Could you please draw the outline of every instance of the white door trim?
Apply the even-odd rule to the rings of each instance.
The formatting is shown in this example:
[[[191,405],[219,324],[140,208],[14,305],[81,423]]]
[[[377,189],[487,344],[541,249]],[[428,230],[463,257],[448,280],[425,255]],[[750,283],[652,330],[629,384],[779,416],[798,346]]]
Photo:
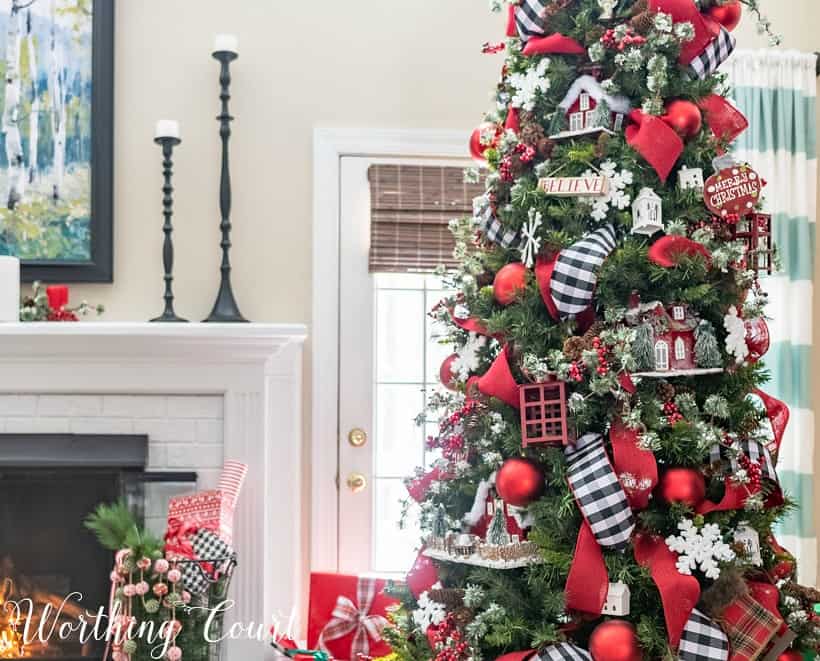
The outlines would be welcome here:
[[[338,571],[338,440],[339,386],[338,381],[339,345],[340,160],[346,156],[391,157],[468,158],[469,133],[447,130],[334,129],[317,127],[314,131],[312,312],[311,389],[311,487],[310,566],[312,571]]]

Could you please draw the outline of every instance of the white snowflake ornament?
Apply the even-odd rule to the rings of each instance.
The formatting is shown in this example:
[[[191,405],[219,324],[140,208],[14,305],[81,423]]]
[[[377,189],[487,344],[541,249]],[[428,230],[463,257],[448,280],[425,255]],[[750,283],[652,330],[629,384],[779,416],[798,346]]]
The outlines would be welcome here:
[[[486,346],[487,339],[475,333],[470,333],[467,341],[465,345],[456,351],[457,358],[452,361],[451,368],[452,373],[461,381],[466,381],[472,373],[478,369],[480,363],[478,354],[480,350]]]
[[[724,542],[719,526],[715,524],[706,524],[699,530],[691,519],[683,519],[677,524],[681,535],[668,537],[665,541],[670,550],[679,555],[676,565],[678,572],[685,575],[690,575],[699,568],[709,579],[715,580],[720,577],[720,571],[719,562],[728,562],[734,560],[736,555],[729,545]]]

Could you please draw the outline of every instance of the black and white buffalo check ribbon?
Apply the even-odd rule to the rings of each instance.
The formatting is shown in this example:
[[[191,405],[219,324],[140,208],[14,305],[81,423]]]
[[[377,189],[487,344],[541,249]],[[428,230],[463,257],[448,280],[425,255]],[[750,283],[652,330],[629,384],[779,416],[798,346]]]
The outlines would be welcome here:
[[[568,480],[576,500],[596,539],[601,546],[610,549],[622,549],[626,547],[631,537],[635,524],[634,518],[625,493],[617,477],[604,447],[604,438],[599,434],[586,434],[576,442],[575,446],[569,445],[565,450],[568,467]]]
[[[195,561],[187,561],[182,565],[183,581],[184,588],[193,594],[201,594],[207,590],[213,582],[219,578],[227,566],[235,562],[236,556],[234,550],[215,533],[206,529],[200,529],[193,537],[191,541],[196,557]]]
[[[694,609],[683,631],[679,648],[678,657],[680,661],[726,661],[729,656],[729,645],[728,638],[721,628],[699,610]]]
[[[569,643],[559,643],[541,649],[537,655],[538,661],[592,661],[591,654],[581,648]]]
[[[736,45],[736,40],[725,28],[721,27],[720,32],[714,41],[707,46],[705,50],[690,63],[689,68],[689,73],[693,78],[705,79],[717,71],[721,65],[725,62],[735,49]]]
[[[521,0],[520,4],[514,10],[516,24],[520,38],[525,42],[532,37],[543,36],[546,30],[545,8],[549,0]]]
[[[503,225],[497,218],[490,205],[482,198],[477,198],[473,205],[476,209],[475,216],[478,221],[478,226],[488,239],[493,242],[506,249],[515,248],[521,243],[520,232],[506,228]]]
[[[778,478],[772,457],[767,447],[755,439],[738,440],[730,447],[719,444],[714,444],[710,450],[710,462],[714,464],[719,463],[724,459],[729,459],[733,472],[737,472],[740,468],[737,458],[736,450],[748,456],[752,462],[761,466],[762,477],[778,483]]]
[[[616,234],[612,225],[607,225],[583,237],[581,241],[562,251],[557,259],[550,283],[551,294],[561,318],[568,318],[578,315],[589,307],[592,301],[598,277],[598,271],[606,259],[616,247]]]

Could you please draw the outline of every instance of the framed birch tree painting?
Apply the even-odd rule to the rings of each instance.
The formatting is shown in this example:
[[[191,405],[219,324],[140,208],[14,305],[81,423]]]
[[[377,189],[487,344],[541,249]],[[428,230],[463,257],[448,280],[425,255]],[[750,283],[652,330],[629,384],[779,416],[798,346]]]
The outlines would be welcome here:
[[[0,253],[21,258],[24,281],[109,282],[113,279],[112,233],[113,217],[113,86],[114,0],[0,0],[0,62],[5,82],[0,91]]]

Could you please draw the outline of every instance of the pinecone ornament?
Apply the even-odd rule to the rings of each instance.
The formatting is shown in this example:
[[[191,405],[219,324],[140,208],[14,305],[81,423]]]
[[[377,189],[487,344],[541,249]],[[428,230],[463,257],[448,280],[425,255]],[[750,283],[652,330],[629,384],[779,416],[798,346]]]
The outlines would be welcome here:
[[[677,393],[675,386],[668,382],[663,381],[658,384],[657,389],[657,393],[660,400],[664,403],[674,401]]]
[[[571,362],[576,362],[582,359],[583,351],[587,349],[587,343],[583,337],[570,337],[564,342],[563,349],[564,354]]]

